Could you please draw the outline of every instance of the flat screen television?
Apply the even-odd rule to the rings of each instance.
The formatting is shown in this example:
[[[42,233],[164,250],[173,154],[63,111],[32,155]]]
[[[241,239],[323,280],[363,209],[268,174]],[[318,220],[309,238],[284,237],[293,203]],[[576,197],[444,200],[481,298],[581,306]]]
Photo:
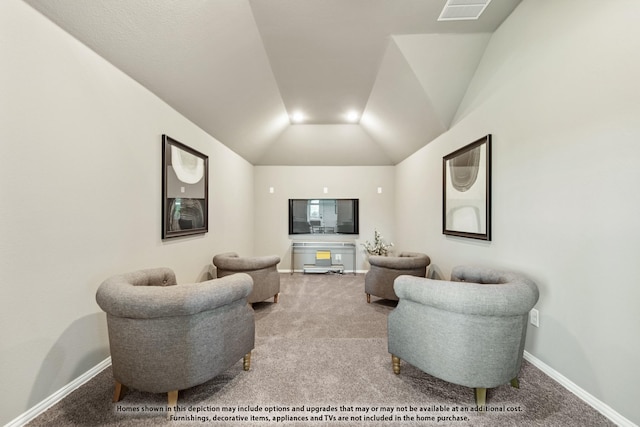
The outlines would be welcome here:
[[[306,234],[359,234],[359,199],[289,199],[289,207],[288,211],[289,219],[289,235]]]

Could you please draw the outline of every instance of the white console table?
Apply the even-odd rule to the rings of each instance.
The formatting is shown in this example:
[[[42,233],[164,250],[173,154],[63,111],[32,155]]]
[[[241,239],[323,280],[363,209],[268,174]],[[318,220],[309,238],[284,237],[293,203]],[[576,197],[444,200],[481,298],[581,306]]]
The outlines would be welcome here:
[[[333,250],[348,251],[352,253],[353,264],[353,274],[356,275],[356,246],[355,242],[343,242],[315,241],[311,242],[293,241],[291,247],[291,274],[294,274],[295,256],[304,253],[309,253],[309,251],[331,251]],[[332,271],[343,272],[345,267],[341,264],[332,264],[329,266],[311,266],[313,272],[327,272]]]

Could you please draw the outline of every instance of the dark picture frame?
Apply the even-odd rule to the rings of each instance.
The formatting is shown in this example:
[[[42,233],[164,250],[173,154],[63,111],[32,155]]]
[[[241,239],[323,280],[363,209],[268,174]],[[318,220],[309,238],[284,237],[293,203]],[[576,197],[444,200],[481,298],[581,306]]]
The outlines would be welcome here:
[[[205,155],[166,135],[162,135],[162,239],[208,233],[208,156]]]
[[[491,133],[443,157],[443,177],[442,226],[443,234],[447,235],[491,241]]]

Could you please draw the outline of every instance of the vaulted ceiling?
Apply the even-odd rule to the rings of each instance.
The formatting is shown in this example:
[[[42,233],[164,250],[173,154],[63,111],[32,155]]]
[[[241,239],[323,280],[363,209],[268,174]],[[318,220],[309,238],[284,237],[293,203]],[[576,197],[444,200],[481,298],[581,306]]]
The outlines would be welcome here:
[[[394,165],[446,131],[450,125],[492,33],[514,9],[521,0],[493,0],[477,20],[437,21],[447,0],[24,0],[55,23],[158,96],[191,121],[254,165]],[[295,124],[290,117],[301,112],[304,121]],[[350,111],[358,115],[355,121],[346,117]],[[453,0],[465,5],[475,0]]]

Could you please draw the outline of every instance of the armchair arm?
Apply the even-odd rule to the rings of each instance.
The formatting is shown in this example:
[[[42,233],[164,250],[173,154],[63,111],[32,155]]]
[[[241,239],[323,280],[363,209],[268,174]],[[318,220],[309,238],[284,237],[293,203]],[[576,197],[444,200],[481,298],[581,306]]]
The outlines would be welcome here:
[[[253,281],[249,275],[243,273],[203,282],[171,286],[134,286],[131,280],[139,276],[139,272],[115,276],[103,282],[96,293],[96,300],[99,306],[106,312],[116,317],[137,318],[152,318],[193,315],[200,312],[212,310],[245,298],[249,295],[253,287]]]
[[[397,278],[394,283],[394,289],[401,302],[405,299],[422,305],[434,307],[445,311],[476,315],[509,316],[521,315],[530,311],[537,301],[539,296],[537,286],[529,280],[523,277],[508,283],[496,284],[482,284],[467,282],[457,282],[438,280],[404,275]]]
[[[280,257],[274,255],[254,257],[240,257],[235,253],[231,252],[229,253],[219,254],[213,257],[213,263],[216,267],[224,270],[239,271],[251,271],[271,267],[277,265],[280,261]]]

